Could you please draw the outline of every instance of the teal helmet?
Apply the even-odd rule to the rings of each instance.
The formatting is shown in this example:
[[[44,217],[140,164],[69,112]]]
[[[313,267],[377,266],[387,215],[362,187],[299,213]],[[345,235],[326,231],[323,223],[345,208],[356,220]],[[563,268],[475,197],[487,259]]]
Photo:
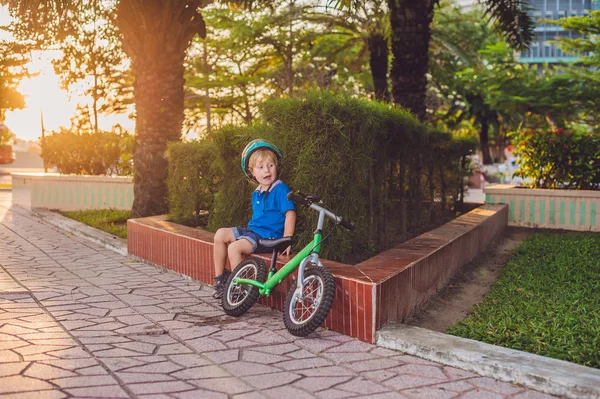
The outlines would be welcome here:
[[[253,177],[249,169],[249,163],[250,157],[252,153],[259,149],[267,149],[273,152],[276,156],[279,162],[282,158],[282,154],[280,150],[274,145],[265,140],[261,139],[257,139],[252,141],[246,146],[242,152],[241,159],[241,166],[243,171],[248,178],[253,179]]]

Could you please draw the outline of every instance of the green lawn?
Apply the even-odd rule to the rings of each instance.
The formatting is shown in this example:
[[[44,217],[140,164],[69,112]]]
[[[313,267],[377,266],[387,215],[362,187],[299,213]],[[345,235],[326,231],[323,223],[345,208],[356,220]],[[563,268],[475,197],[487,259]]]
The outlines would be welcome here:
[[[492,344],[568,361],[591,367],[600,368],[600,233],[563,233],[559,234],[536,234],[524,242],[514,253],[490,291],[481,303],[474,308],[471,316],[451,327],[447,333]]]
[[[130,218],[130,211],[112,210],[91,210],[67,212],[59,212],[63,215],[70,218],[117,236],[123,238],[127,239],[127,219]]]

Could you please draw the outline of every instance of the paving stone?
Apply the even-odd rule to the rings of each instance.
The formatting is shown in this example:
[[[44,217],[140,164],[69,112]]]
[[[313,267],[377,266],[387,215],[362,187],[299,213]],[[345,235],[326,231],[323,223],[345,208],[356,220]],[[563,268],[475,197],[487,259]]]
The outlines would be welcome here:
[[[93,387],[85,388],[73,388],[65,389],[68,393],[74,396],[82,397],[97,398],[127,398],[130,396],[120,387],[116,385],[114,386]]]
[[[13,363],[0,363],[0,377],[3,377],[17,375],[21,373],[30,363],[26,362],[17,362]]]
[[[379,382],[382,382],[398,375],[394,372],[387,369],[383,369],[381,370],[376,370],[372,371],[362,372],[361,375],[362,376],[368,379]]]
[[[313,358],[291,360],[283,362],[277,363],[276,366],[281,368],[285,370],[296,370],[311,369],[318,368],[326,366],[333,365],[333,362],[330,361],[323,358],[315,357],[311,357]]]
[[[368,360],[364,361],[352,362],[343,366],[348,367],[358,372],[370,371],[394,368],[395,371],[400,364],[397,360],[382,358],[384,359],[379,358],[379,359]]]
[[[34,378],[18,375],[14,375],[12,376],[0,377],[0,394],[9,393],[16,393],[30,391],[35,391],[47,389],[52,389],[53,387],[50,383]]]
[[[298,373],[309,377],[318,376],[326,377],[327,376],[355,376],[354,372],[348,369],[338,366],[331,366],[327,367],[321,367],[314,369],[305,369],[298,371]]]
[[[319,392],[315,394],[317,398],[330,399],[339,399],[353,397],[358,397],[355,395],[349,394],[348,392],[336,389],[330,389]],[[370,394],[369,397],[371,396]]]
[[[108,372],[101,366],[95,366],[86,368],[80,369],[78,369],[77,372],[82,375],[101,375],[108,374]]]
[[[243,361],[234,362],[223,364],[222,367],[228,371],[233,375],[238,376],[245,376],[263,374],[267,374],[282,371],[279,369],[271,366]]]
[[[365,362],[373,359],[377,359],[376,356],[369,353],[361,353],[363,352],[355,353],[333,353],[325,352],[320,355],[325,358],[331,360],[336,363],[348,363]]]
[[[127,342],[125,343],[115,343],[114,346],[118,348],[126,349],[146,354],[152,354],[156,348],[156,345],[147,343],[139,342]]]
[[[204,337],[221,330],[219,328],[211,326],[204,326],[200,327],[196,326],[185,329],[171,331],[172,334],[179,338],[183,340],[188,340],[196,338]]]
[[[225,377],[221,378],[206,378],[186,381],[201,388],[203,388],[212,391],[221,392],[227,394],[238,394],[252,391],[255,389],[237,377]]]
[[[246,393],[238,395],[236,395],[232,398],[237,399],[266,399],[267,397],[257,392],[252,392],[250,393]]]
[[[243,378],[246,382],[259,389],[263,390],[275,387],[291,385],[293,382],[297,381],[302,378],[302,376],[291,372],[274,372],[267,375],[262,375],[247,376]]]
[[[418,376],[412,375],[406,374],[408,375],[401,375],[391,379],[389,379],[382,383],[382,384],[396,390],[400,390],[427,385],[443,382],[445,380],[437,380],[424,376]]]
[[[66,398],[68,395],[63,392],[56,390],[42,390],[34,392],[18,392],[20,393],[2,395],[2,399],[59,399]]]
[[[352,377],[305,377],[300,380],[296,381],[293,385],[306,391],[312,392],[316,392],[328,389],[335,385],[345,382],[349,381]]]
[[[460,395],[456,392],[448,391],[438,387],[424,387],[422,388],[414,388],[402,391],[402,394],[410,398],[433,398],[448,399],[457,397]]]
[[[219,341],[210,338],[202,337],[204,338],[199,338],[186,341],[186,344],[190,345],[193,349],[200,353],[210,351],[221,350],[228,349],[224,344]]]
[[[409,374],[418,376],[429,377],[436,380],[446,380],[447,376],[443,373],[442,369],[438,366],[418,365],[411,364],[407,365],[403,365],[392,369],[400,375]]]
[[[136,394],[146,394],[167,393],[171,393],[192,390],[194,386],[183,381],[169,381],[165,382],[160,382],[137,384],[128,384],[129,388]]]
[[[231,350],[226,350],[210,352],[204,352],[203,355],[212,361],[218,364],[221,364],[239,360],[239,349],[229,349]]]
[[[183,367],[179,365],[168,361],[164,361],[166,362],[161,362],[153,363],[145,365],[133,367],[127,369],[127,372],[136,373],[156,373],[160,374],[167,373],[171,373],[175,371],[181,370]]]
[[[127,384],[132,383],[151,382],[168,381],[172,381],[176,379],[166,374],[150,374],[134,373],[122,372],[118,372],[114,374],[116,374],[123,382]]]
[[[495,380],[491,378],[483,377],[479,377],[477,378],[472,378],[468,380],[469,383],[481,388],[494,392],[502,394],[511,395],[523,390],[508,383]]]
[[[187,380],[209,378],[228,377],[231,375],[227,371],[220,367],[215,365],[205,365],[207,366],[193,367],[184,369],[175,373],[171,373],[171,375],[177,378]]]
[[[279,362],[287,361],[291,360],[287,356],[283,356],[263,353],[251,350],[243,350],[242,360],[256,363],[267,364],[271,364]]]
[[[169,355],[168,358],[172,361],[182,366],[189,367],[193,367],[207,365],[211,363],[203,357],[197,354],[183,354],[181,355]],[[218,353],[220,352],[215,352]]]
[[[190,391],[172,394],[173,397],[181,399],[194,399],[198,398],[215,399],[225,399],[229,397],[226,394],[204,390],[194,390]]]
[[[93,386],[106,386],[114,384],[117,382],[112,376],[106,375],[100,375],[98,376],[86,376],[74,377],[56,378],[51,380],[52,383],[57,385],[62,388],[92,387]]]
[[[264,391],[267,395],[278,398],[299,398],[297,399],[306,398],[313,398],[314,396],[306,392],[294,387],[290,386],[286,386],[284,387],[280,387],[271,389]]]
[[[505,397],[502,395],[488,391],[479,389],[475,389],[477,390],[470,391],[465,393],[460,396],[461,398],[472,399],[500,399]]]
[[[50,379],[64,377],[73,377],[78,375],[71,371],[52,366],[39,363],[33,363],[25,372],[23,375],[30,377],[41,379]]]
[[[389,390],[382,385],[376,383],[365,379],[361,377],[352,380],[346,383],[336,386],[336,389],[344,390],[351,393],[365,394],[372,394],[376,393],[385,392]]]
[[[160,355],[181,354],[192,353],[193,351],[184,345],[182,344],[169,344],[167,345],[163,345],[159,346],[156,352],[156,354]]]

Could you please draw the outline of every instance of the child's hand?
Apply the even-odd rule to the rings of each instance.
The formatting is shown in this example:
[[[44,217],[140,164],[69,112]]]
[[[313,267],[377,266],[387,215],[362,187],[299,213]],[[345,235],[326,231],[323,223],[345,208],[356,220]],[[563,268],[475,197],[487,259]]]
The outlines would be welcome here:
[[[291,248],[291,246],[288,247],[283,251],[279,254],[282,255],[289,256]]]

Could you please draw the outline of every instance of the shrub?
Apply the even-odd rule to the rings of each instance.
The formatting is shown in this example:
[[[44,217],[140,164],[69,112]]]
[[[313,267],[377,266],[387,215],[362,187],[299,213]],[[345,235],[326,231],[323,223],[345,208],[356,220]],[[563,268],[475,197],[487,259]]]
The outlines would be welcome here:
[[[211,141],[206,140],[186,143],[176,142],[170,144],[167,151],[167,158],[169,162],[168,178],[167,182],[168,190],[168,200],[171,219],[178,223],[193,226],[207,226],[208,212],[212,209],[216,188],[220,185],[222,173],[218,171],[215,162],[217,158],[217,146]]]
[[[59,132],[48,136],[43,139],[41,156],[46,167],[56,167],[60,173],[66,174],[89,175],[133,175],[132,162],[131,163],[134,141],[133,136],[125,132],[110,132],[100,131],[96,133],[85,133],[79,134],[67,129],[62,128]]]
[[[519,169],[514,173],[529,180],[532,187],[541,188],[557,188],[596,189],[600,188],[600,134],[574,130],[556,129],[545,130],[541,129],[526,129],[512,135],[514,153],[519,159]]]
[[[418,226],[453,207],[460,190],[462,178],[461,157],[472,150],[474,145],[472,141],[453,139],[449,134],[433,130],[422,124],[406,111],[385,104],[322,92],[310,92],[305,97],[271,100],[261,106],[262,121],[250,127],[226,127],[212,136],[219,152],[218,157],[223,180],[216,195],[208,226],[213,229],[224,226],[246,225],[251,216],[249,196],[256,185],[247,183],[239,164],[239,153],[250,140],[260,137],[273,141],[285,153],[280,175],[290,187],[322,197],[325,205],[341,216],[347,217],[358,226],[354,233],[330,230],[333,245],[324,245],[323,256],[333,260],[352,261],[386,248],[394,229],[403,233]],[[300,246],[312,239],[316,216],[312,210],[299,209],[296,230]]]

